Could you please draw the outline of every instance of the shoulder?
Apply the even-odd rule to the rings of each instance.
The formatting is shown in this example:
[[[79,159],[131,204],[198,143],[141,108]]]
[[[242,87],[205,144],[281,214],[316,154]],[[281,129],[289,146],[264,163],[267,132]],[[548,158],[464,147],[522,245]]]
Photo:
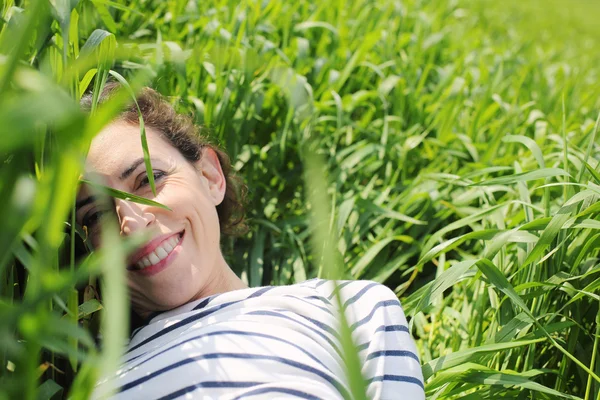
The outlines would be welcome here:
[[[343,310],[349,326],[359,343],[367,342],[371,336],[376,334],[385,336],[396,335],[405,335],[409,333],[408,323],[400,302],[393,291],[381,283],[366,280],[348,281],[332,281],[320,280],[313,283],[320,292],[322,297],[329,299],[333,308],[339,310]],[[339,303],[336,297],[336,291],[339,291]]]
[[[393,303],[400,305],[398,298],[392,290],[383,284],[374,281],[366,280],[335,280],[314,279],[305,283],[310,283],[324,296],[334,300],[335,292],[339,291],[341,302],[345,308],[350,306],[371,305],[371,306],[381,302]]]

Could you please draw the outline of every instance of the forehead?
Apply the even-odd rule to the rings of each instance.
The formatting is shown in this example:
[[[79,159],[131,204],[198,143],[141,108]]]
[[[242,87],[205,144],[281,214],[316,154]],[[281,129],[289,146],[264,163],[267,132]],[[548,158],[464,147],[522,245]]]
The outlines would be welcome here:
[[[106,126],[93,140],[86,160],[85,171],[86,175],[92,174],[101,176],[109,181],[116,178],[136,160],[143,156],[139,125],[134,125],[120,121],[116,121]],[[148,148],[152,159],[158,158],[168,162],[175,161],[180,155],[176,149],[154,129],[146,127],[146,134]]]

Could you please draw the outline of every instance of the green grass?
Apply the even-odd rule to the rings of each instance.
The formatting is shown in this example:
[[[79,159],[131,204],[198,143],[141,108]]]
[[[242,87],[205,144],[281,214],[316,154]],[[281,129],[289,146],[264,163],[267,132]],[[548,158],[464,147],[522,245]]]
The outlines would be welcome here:
[[[230,265],[251,285],[286,284],[317,276],[378,280],[396,290],[410,319],[423,365],[427,394],[431,399],[564,398],[600,399],[599,322],[600,282],[600,140],[597,131],[600,112],[600,32],[596,26],[600,7],[585,0],[516,2],[417,0],[401,2],[358,0],[350,2],[164,1],[3,1],[0,8],[0,244],[0,398],[38,399],[70,394],[74,398],[86,398],[97,378],[116,365],[126,331],[126,297],[119,268],[126,248],[75,261],[75,240],[85,234],[70,223],[76,188],[88,142],[131,96],[127,90],[89,116],[80,113],[77,100],[88,87],[99,89],[109,76],[123,76],[134,91],[149,84],[161,91],[182,112],[193,112],[197,122],[210,128],[250,187],[249,216],[252,230],[246,237],[222,241]],[[99,328],[105,338],[101,351],[94,341]],[[94,300],[100,285],[106,302]],[[363,387],[358,383],[351,389],[359,397]],[[356,365],[348,366],[349,376],[356,376]]]

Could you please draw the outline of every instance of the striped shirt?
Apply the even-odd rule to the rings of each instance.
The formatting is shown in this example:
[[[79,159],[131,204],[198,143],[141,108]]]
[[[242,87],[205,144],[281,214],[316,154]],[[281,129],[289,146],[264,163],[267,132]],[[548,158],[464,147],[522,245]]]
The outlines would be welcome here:
[[[93,398],[101,398],[112,391],[115,399],[351,399],[342,354],[339,327],[339,316],[333,281],[315,279],[291,286],[248,288],[215,295],[189,303],[154,317],[146,326],[134,332],[120,368],[113,377],[103,380],[96,389]],[[420,363],[400,303],[394,293],[383,285],[369,281],[338,281],[342,302],[357,350],[369,399],[425,399]]]

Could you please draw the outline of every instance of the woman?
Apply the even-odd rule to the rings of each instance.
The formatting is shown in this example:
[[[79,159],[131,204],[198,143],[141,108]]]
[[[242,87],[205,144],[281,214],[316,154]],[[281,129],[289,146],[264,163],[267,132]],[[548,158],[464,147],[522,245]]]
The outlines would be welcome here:
[[[249,288],[228,266],[220,250],[220,235],[237,230],[242,224],[239,181],[233,176],[229,158],[198,133],[190,118],[180,115],[153,90],[145,88],[139,96],[138,103],[144,119],[156,190],[154,197],[148,182],[140,140],[137,108],[132,104],[93,140],[86,162],[86,176],[94,175],[110,187],[149,198],[168,206],[170,210],[114,199],[111,209],[103,209],[84,186],[78,196],[77,222],[87,227],[92,245],[99,247],[99,217],[106,212],[116,212],[122,235],[148,234],[151,239],[129,258],[127,272],[132,309],[148,322],[133,333],[120,370],[99,384],[94,397],[111,394],[120,399],[188,398],[261,399],[289,398],[310,399],[350,399],[342,358],[333,282],[317,279],[289,286]],[[359,356],[370,399],[424,399],[424,392],[419,360],[401,306],[393,292],[382,285],[367,281],[346,281],[338,284]],[[118,86],[112,83],[103,90],[101,102],[111,96]],[[87,96],[82,102],[88,107],[91,100]]]

